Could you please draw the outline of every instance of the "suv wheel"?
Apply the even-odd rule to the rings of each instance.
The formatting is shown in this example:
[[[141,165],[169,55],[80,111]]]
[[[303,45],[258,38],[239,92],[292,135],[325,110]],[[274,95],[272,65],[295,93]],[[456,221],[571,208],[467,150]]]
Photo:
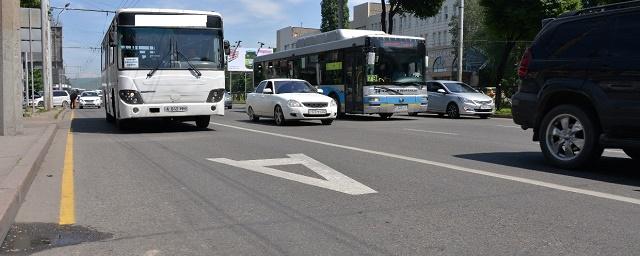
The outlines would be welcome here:
[[[628,156],[637,161],[640,161],[640,149],[624,149],[624,151]]]
[[[599,159],[604,149],[598,145],[598,139],[600,132],[595,123],[593,114],[586,112],[574,105],[561,105],[554,108],[546,114],[541,124],[539,136],[541,150],[547,160],[552,164],[559,167],[571,169],[582,167]]]

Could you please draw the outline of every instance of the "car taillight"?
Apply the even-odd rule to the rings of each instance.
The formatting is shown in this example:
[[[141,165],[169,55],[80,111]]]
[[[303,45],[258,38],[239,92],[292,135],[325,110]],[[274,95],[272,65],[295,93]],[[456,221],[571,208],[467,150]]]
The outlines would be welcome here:
[[[518,70],[518,75],[521,79],[525,77],[528,73],[529,64],[530,64],[532,57],[531,50],[530,48],[526,50],[521,60]]]

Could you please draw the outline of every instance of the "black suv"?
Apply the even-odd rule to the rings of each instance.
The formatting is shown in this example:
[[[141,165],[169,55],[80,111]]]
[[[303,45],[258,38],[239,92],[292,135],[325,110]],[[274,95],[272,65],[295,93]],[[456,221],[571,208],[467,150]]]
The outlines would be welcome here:
[[[575,168],[582,167],[600,158],[604,148],[620,148],[635,160],[640,160],[640,1],[633,1],[597,7],[564,14],[557,18],[543,21],[543,27],[521,60],[518,74],[521,78],[518,91],[513,97],[513,120],[524,129],[533,128],[535,141],[539,141],[544,157],[554,165],[564,168]]]

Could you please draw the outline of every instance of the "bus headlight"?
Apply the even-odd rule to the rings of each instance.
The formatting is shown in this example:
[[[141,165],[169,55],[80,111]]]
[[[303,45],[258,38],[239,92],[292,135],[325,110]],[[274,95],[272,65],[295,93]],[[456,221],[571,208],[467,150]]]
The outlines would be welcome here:
[[[380,100],[380,99],[376,97],[372,97],[371,99],[370,97],[370,102],[379,102]]]
[[[337,105],[336,101],[332,99],[330,102],[330,106],[333,107],[337,107]]]
[[[134,90],[120,90],[119,93],[120,98],[126,103],[129,104],[143,104],[143,101],[141,96],[138,91]]]
[[[302,107],[302,104],[299,102],[295,100],[289,100],[287,103],[288,106],[291,107]]]
[[[224,99],[224,88],[220,89],[217,89],[211,90],[207,98],[207,101],[205,102],[211,103],[215,103],[219,102]]]

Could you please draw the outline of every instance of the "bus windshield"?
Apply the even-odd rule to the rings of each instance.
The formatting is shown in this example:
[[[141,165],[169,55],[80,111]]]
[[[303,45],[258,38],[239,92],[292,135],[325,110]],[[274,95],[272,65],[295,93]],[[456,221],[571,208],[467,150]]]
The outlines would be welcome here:
[[[222,37],[220,31],[211,29],[177,28],[128,27],[119,27],[119,33],[120,37],[119,42],[122,57],[119,64],[122,69],[189,69],[190,64],[200,69],[212,69],[219,70],[223,69],[223,53],[221,45]]]
[[[372,43],[376,48],[376,55],[375,65],[369,67],[370,75],[368,80],[372,84],[406,84],[424,81],[424,62],[425,58],[424,53],[424,43],[420,41],[412,39],[400,39],[372,38]]]

